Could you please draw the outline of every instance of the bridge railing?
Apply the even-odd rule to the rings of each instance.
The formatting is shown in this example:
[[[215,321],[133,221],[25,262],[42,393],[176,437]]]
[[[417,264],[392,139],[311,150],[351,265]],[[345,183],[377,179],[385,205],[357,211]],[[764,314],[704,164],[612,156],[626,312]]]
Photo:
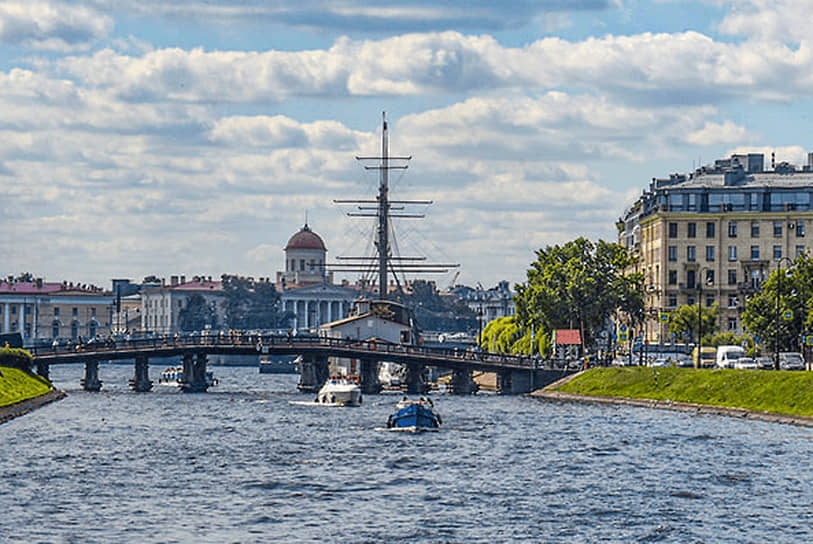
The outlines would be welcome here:
[[[538,361],[531,358],[515,355],[486,352],[474,349],[440,348],[398,344],[372,340],[361,340],[311,335],[281,334],[191,333],[142,337],[95,339],[85,342],[55,342],[49,346],[36,346],[29,351],[36,357],[43,356],[66,355],[78,352],[93,353],[136,351],[147,349],[229,346],[253,348],[260,354],[265,346],[299,346],[345,348],[353,350],[363,350],[373,354],[389,353],[395,355],[415,355],[433,358],[529,368],[538,368]]]

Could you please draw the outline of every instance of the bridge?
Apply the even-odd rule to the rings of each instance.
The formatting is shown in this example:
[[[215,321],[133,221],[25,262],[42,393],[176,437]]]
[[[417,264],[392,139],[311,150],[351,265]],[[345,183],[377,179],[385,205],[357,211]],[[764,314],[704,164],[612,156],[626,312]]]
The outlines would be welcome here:
[[[201,392],[206,390],[207,355],[301,355],[299,390],[315,393],[328,377],[328,357],[358,360],[360,385],[365,393],[378,393],[381,388],[377,375],[378,363],[385,361],[405,365],[407,392],[424,393],[423,370],[429,366],[452,370],[449,391],[458,394],[469,394],[478,390],[472,379],[472,371],[496,372],[498,392],[509,394],[527,393],[562,377],[569,372],[544,367],[539,360],[526,357],[469,350],[447,349],[307,335],[265,334],[191,334],[146,338],[121,339],[72,345],[41,346],[30,349],[38,373],[47,378],[50,365],[84,363],[85,375],[81,382],[86,391],[98,391],[102,387],[97,373],[99,361],[135,360],[135,372],[130,384],[135,391],[150,391],[153,385],[149,378],[149,358],[179,357],[183,362],[182,391]]]

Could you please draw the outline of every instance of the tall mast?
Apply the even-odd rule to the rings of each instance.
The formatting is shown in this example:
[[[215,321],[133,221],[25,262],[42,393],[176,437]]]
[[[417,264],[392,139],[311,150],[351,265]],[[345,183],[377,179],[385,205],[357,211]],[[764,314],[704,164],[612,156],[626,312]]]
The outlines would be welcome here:
[[[380,177],[378,201],[378,265],[379,299],[385,300],[387,296],[388,259],[390,254],[388,230],[389,224],[388,179],[389,162],[388,151],[388,129],[386,117],[386,112],[382,112],[382,143]]]
[[[388,276],[391,272],[398,282],[397,273],[446,273],[451,268],[457,268],[459,264],[425,263],[426,257],[393,256],[390,244],[390,218],[423,218],[425,215],[405,212],[391,213],[392,210],[403,210],[410,205],[428,205],[433,203],[429,200],[389,200],[389,170],[394,169],[406,170],[411,156],[389,156],[387,112],[382,112],[382,135],[380,156],[356,157],[360,161],[378,161],[375,165],[363,166],[367,170],[379,170],[379,191],[376,199],[358,200],[359,199],[333,200],[338,204],[357,204],[359,212],[347,212],[349,217],[374,217],[378,219],[376,247],[377,257],[337,257],[337,260],[345,262],[327,264],[333,271],[344,272],[370,272],[373,264],[377,264],[379,299],[383,300],[387,299]]]

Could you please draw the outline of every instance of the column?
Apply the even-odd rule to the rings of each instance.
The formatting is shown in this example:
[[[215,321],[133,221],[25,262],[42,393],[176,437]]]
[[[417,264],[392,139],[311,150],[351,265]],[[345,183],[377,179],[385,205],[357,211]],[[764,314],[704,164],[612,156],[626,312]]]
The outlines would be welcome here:
[[[450,383],[450,393],[458,395],[466,395],[476,393],[480,387],[474,382],[472,375],[472,371],[469,369],[454,369]]]
[[[33,317],[32,324],[33,338],[36,339],[38,338],[38,305],[36,299],[33,305]]]
[[[10,306],[7,301],[4,305],[4,321],[3,332],[6,333],[10,332]]]
[[[24,326],[25,322],[24,309],[24,304],[20,303],[18,306],[18,331],[23,338],[25,338],[25,331]]]
[[[408,365],[406,371],[406,377],[407,393],[412,394],[422,394],[427,391],[427,387],[424,381],[423,376],[424,367],[417,365]]]

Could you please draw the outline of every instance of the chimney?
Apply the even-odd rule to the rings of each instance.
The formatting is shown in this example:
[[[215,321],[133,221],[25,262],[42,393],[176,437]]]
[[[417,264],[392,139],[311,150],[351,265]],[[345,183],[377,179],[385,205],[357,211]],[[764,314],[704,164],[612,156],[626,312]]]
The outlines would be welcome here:
[[[181,275],[180,278],[180,284],[182,285],[186,283],[186,279],[184,275]]]
[[[772,151],[771,154],[771,169],[772,171],[775,170],[775,152]]]
[[[178,280],[179,280],[178,276],[174,275],[170,277],[171,285],[172,286],[174,287],[178,285]]]

